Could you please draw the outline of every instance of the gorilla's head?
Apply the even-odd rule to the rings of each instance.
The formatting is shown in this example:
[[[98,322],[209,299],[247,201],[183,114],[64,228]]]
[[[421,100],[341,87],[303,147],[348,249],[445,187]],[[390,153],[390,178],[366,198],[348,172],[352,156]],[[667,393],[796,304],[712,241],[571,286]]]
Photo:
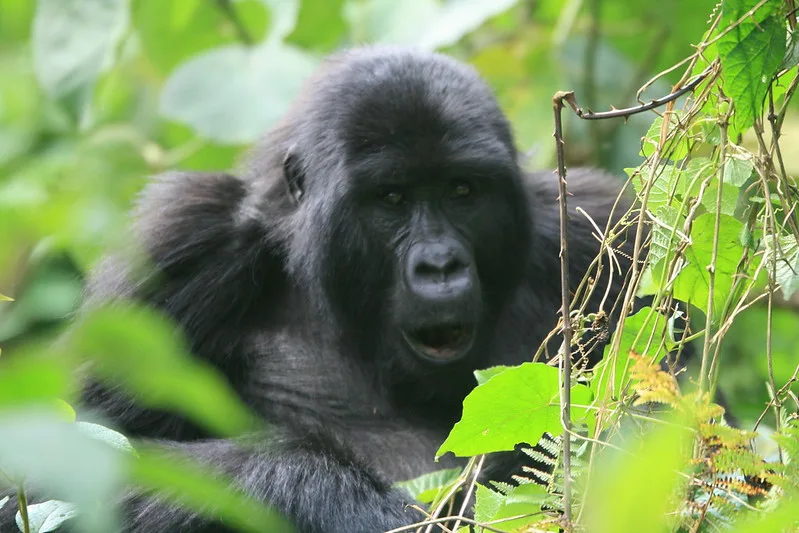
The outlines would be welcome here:
[[[401,357],[415,365],[438,365],[474,359],[489,346],[498,316],[520,282],[529,255],[530,219],[510,128],[491,93],[473,69],[443,56],[405,50],[368,48],[333,56],[310,81],[292,111],[265,141],[271,151],[271,166],[280,163],[292,199],[282,231],[287,235],[290,273],[300,287],[335,315],[343,331],[358,339],[371,339],[361,350],[406,354]]]

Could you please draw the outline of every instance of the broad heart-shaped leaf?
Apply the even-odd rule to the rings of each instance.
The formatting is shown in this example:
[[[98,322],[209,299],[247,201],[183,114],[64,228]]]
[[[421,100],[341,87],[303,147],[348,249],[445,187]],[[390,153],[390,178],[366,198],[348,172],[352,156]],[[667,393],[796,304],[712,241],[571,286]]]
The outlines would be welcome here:
[[[746,18],[740,24],[721,37],[717,44],[723,72],[725,93],[732,98],[735,108],[733,123],[737,131],[742,131],[754,123],[754,118],[759,114],[772,77],[780,66],[786,50],[786,30],[781,11],[775,8],[779,2],[767,2],[751,16]],[[719,31],[726,31],[730,24],[736,22],[758,3],[758,0],[725,0],[722,4],[722,21],[719,27]]]
[[[524,363],[496,375],[474,389],[464,400],[462,418],[454,427],[438,451],[437,457],[451,451],[458,456],[468,456],[499,451],[512,450],[515,445],[521,443],[535,444],[546,431],[558,436],[563,430],[560,420],[558,369],[542,363]],[[590,390],[581,385],[575,385],[571,391],[572,404],[587,405],[593,400]],[[571,410],[572,420],[588,419],[590,412],[586,408],[573,406]]]
[[[278,43],[270,43],[254,48],[233,45],[217,48],[195,57],[180,66],[168,79],[161,96],[160,107],[161,113],[170,119],[187,124],[203,136],[220,143],[247,143],[256,139],[282,116],[296,96],[302,84],[315,68],[318,60],[299,49]]]
[[[694,221],[691,231],[691,245],[686,249],[685,256],[687,263],[675,279],[673,295],[676,299],[690,303],[706,313],[709,288],[709,275],[708,268],[711,263],[714,237],[715,213],[704,213]],[[718,254],[715,266],[715,276],[712,319],[716,320],[720,315],[731,290],[738,263],[742,257],[743,249],[739,237],[744,225],[733,217],[721,214],[718,241]]]
[[[28,505],[27,509],[30,529],[30,533],[47,533],[55,531],[66,521],[77,515],[78,511],[76,506],[70,503],[58,500],[50,500],[39,504]],[[16,522],[20,531],[24,531],[21,515],[18,510],[16,517]]]
[[[448,0],[444,1],[430,0],[373,0],[369,2],[348,2],[346,14],[356,40],[381,43],[406,44],[430,50],[455,44],[466,34],[476,29],[488,19],[505,11],[517,4],[519,0]]]
[[[62,97],[91,88],[99,75],[112,59],[116,46],[128,25],[129,13],[129,0],[38,0],[32,33],[32,49],[35,72],[40,83],[52,97]]]

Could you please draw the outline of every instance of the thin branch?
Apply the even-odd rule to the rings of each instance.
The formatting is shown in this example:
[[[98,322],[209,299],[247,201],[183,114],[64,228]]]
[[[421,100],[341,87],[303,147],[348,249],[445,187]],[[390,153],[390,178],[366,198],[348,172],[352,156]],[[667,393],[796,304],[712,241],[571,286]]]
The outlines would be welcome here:
[[[579,118],[586,120],[597,120],[615,118],[626,118],[636,114],[651,110],[664,105],[675,100],[684,95],[695,90],[716,67],[716,62],[709,66],[693,80],[679,89],[667,95],[644,104],[626,108],[602,112],[594,112],[589,109],[585,110],[577,105],[573,92],[568,93],[569,97],[564,96],[561,100],[569,104],[569,105]]]
[[[561,421],[566,435],[563,441],[563,470],[564,480],[563,489],[565,530],[571,532],[571,500],[571,458],[569,433],[571,433],[570,404],[571,369],[572,365],[571,346],[572,330],[570,312],[568,245],[568,230],[567,189],[563,134],[562,127],[562,112],[564,99],[572,106],[575,98],[573,92],[557,92],[553,98],[553,106],[555,125],[555,136],[558,167],[558,200],[560,211],[560,258],[561,280],[561,315],[563,340],[560,359],[561,381]]]

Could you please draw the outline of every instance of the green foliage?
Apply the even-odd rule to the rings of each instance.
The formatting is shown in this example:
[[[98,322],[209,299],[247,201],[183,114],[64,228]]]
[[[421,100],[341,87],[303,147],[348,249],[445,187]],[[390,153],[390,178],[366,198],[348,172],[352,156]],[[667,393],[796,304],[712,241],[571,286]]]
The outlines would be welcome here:
[[[213,170],[230,168],[244,148],[283,114],[324,53],[363,42],[412,44],[427,49],[442,49],[474,65],[487,80],[512,121],[518,144],[536,167],[553,167],[552,96],[557,89],[575,89],[579,103],[595,109],[636,104],[636,88],[697,50],[691,61],[652,82],[639,100],[661,96],[692,75],[709,70],[695,91],[653,114],[591,124],[569,117],[565,147],[569,166],[595,161],[615,172],[626,166],[649,236],[650,254],[640,261],[629,291],[652,296],[652,303],[632,314],[616,300],[599,309],[583,306],[588,292],[603,293],[606,274],[588,276],[588,290],[576,293],[571,312],[578,342],[589,336],[598,317],[623,310],[602,362],[591,372],[573,368],[570,416],[578,428],[564,457],[558,368],[537,363],[480,370],[459,422],[439,451],[472,457],[466,470],[447,469],[399,484],[440,515],[455,492],[472,491],[476,522],[502,530],[559,530],[569,491],[574,531],[710,531],[724,528],[736,532],[794,530],[799,493],[796,322],[791,299],[799,286],[798,157],[782,140],[796,138],[797,33],[787,4],[776,0],[709,0],[676,0],[668,6],[631,0],[593,2],[444,0],[207,0],[0,0],[0,289],[16,300],[0,299],[0,486],[47,488],[55,499],[27,506],[30,531],[56,531],[64,520],[89,533],[115,531],[117,512],[109,496],[130,482],[246,531],[289,531],[289,527],[269,509],[231,488],[225,476],[181,458],[180,451],[144,446],[100,425],[74,421],[77,368],[132,395],[139,404],[181,414],[218,435],[234,437],[253,429],[267,432],[212,369],[188,356],[186,347],[162,316],[134,308],[104,309],[81,318],[71,335],[54,346],[48,344],[78,302],[83,275],[108,245],[124,239],[125,213],[148,173],[174,168]],[[539,445],[524,452],[535,462],[514,477],[520,486],[477,484],[482,453],[509,450],[519,443]],[[682,346],[683,333],[694,340],[700,359],[682,383],[653,363]],[[727,427],[708,393],[719,385],[745,428],[757,426],[770,452],[751,451],[752,433]],[[607,234],[638,230],[634,212]],[[674,299],[689,328],[675,331]],[[568,462],[573,484],[563,482]]]
[[[750,15],[749,12],[760,3],[756,0],[725,0],[722,5],[722,17],[720,26],[725,33],[718,42],[718,50],[724,75],[724,87],[726,94],[732,98],[735,106],[734,123],[737,130],[742,131],[753,125],[755,118],[760,115],[763,103],[770,84],[774,75],[781,64],[786,50],[784,15],[779,7],[780,2],[765,2]]]
[[[495,375],[474,389],[464,400],[462,417],[437,452],[438,457],[449,451],[460,457],[513,449],[515,444],[537,442],[545,432],[557,435],[563,431],[560,419],[558,369],[541,363],[525,363],[519,366],[509,368]],[[572,388],[572,418],[590,423],[590,412],[584,406],[591,402],[591,392],[586,386],[577,385]]]

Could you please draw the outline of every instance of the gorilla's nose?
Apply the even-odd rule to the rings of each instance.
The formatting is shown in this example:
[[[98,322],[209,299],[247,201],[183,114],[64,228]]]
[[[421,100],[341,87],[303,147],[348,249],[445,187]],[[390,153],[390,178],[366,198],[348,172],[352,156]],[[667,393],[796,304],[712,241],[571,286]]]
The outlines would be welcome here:
[[[414,244],[409,251],[407,267],[407,280],[410,290],[418,296],[427,299],[442,301],[459,299],[469,294],[473,286],[473,272],[472,263],[468,254],[462,245],[453,239],[448,239],[431,242],[422,242]]]

